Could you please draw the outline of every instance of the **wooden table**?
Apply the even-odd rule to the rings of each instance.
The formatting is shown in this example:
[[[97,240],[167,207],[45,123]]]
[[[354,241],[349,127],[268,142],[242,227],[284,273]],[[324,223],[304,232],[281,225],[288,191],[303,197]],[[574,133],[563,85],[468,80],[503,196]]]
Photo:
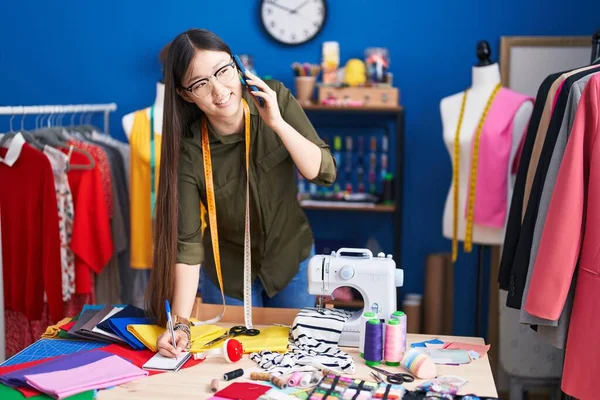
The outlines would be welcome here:
[[[252,361],[246,355],[239,363],[229,364],[223,360],[209,359],[196,366],[181,370],[176,373],[165,373],[151,376],[108,390],[99,391],[98,400],[118,400],[189,399],[207,399],[211,397],[208,387],[212,379],[217,378],[222,379],[219,388],[222,389],[230,383],[222,380],[223,373],[242,367],[245,373],[244,377],[234,380],[234,382],[249,381],[249,373],[262,370]],[[472,393],[482,396],[497,397],[497,392],[487,355],[468,364],[457,366],[437,365],[437,375],[457,375],[469,381],[461,389],[460,394],[467,394]],[[409,334],[407,340],[410,343],[437,338],[443,341],[454,341],[477,344],[484,344],[483,339],[470,337],[438,336]],[[356,374],[351,377],[370,380],[370,369],[362,362],[358,352],[358,348],[344,348],[355,360]],[[407,389],[412,389],[423,381],[418,379],[413,382],[404,384]],[[389,371],[401,370],[399,368],[382,366]],[[231,326],[231,324],[220,324],[224,326]]]

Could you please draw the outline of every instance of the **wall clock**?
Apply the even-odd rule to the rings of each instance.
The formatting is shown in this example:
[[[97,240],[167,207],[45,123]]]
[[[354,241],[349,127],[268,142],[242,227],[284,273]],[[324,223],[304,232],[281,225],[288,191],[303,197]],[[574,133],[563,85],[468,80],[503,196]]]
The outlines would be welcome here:
[[[261,0],[260,7],[260,16],[262,24],[267,33],[275,40],[280,43],[288,45],[299,45],[307,42],[311,40],[323,29],[327,16],[327,6],[325,0]]]

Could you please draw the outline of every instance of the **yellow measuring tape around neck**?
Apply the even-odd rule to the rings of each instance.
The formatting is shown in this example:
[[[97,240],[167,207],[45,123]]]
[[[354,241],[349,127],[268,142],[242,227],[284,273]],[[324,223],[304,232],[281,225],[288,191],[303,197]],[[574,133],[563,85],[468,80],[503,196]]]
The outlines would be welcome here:
[[[483,112],[479,120],[473,143],[473,156],[471,164],[470,178],[468,190],[467,219],[465,234],[464,251],[468,253],[472,252],[473,227],[474,213],[475,195],[480,138],[485,121],[490,108],[501,86],[500,82],[496,86],[489,97]],[[454,202],[452,256],[452,261],[456,262],[458,251],[458,229],[459,207],[459,184],[460,150],[460,134],[468,91],[468,89],[464,91],[462,101],[459,118],[454,139],[453,166],[453,201]]]
[[[221,267],[221,262],[219,248],[216,212],[216,204],[214,194],[214,189],[208,129],[206,118],[202,118],[202,144],[204,171],[207,197],[209,222],[212,246],[218,280],[222,296],[223,306],[222,312],[219,316],[208,321],[201,321],[195,325],[204,324],[208,324],[218,322],[224,314],[225,308],[225,298]],[[252,329],[251,302],[251,250],[250,229],[249,206],[249,181],[250,139],[250,116],[249,107],[245,99],[242,99],[244,114],[245,148],[246,174],[246,202],[245,225],[244,254],[244,306],[245,324],[248,329]]]

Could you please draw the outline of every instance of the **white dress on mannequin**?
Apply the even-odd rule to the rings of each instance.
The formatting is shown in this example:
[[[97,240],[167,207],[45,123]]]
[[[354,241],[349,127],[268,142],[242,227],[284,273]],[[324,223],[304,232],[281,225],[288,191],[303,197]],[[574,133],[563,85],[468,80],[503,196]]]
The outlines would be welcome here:
[[[460,135],[458,202],[458,228],[457,237],[459,241],[464,241],[467,223],[464,212],[467,199],[469,179],[470,179],[473,138],[487,102],[495,88],[500,82],[500,75],[498,63],[486,66],[472,68],[472,85],[468,91]],[[452,162],[454,158],[454,143],[463,97],[463,91],[442,99],[440,107],[443,129],[443,138]],[[506,203],[508,209],[512,195],[513,180],[511,176],[512,167],[520,144],[527,127],[533,108],[533,103],[529,101],[524,101],[513,116],[512,145],[507,170],[507,196]],[[505,235],[505,220],[503,228],[488,227],[474,223],[472,239],[474,244],[495,245],[502,245]],[[452,179],[444,208],[443,223],[443,237],[453,239],[454,213],[454,179]]]
[[[163,120],[164,103],[164,99],[165,85],[159,81],[156,86],[156,95],[154,103],[154,131],[159,134],[162,132]],[[134,121],[134,117],[137,110],[125,115],[122,119],[122,125],[125,133],[128,139],[130,139]],[[150,106],[146,110],[148,117],[150,117]]]

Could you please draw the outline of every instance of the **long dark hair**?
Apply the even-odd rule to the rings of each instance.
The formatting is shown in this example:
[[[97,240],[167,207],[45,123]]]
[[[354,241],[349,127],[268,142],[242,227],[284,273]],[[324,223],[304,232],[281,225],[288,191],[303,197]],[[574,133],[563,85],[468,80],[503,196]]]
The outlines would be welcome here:
[[[165,306],[165,299],[172,301],[174,286],[174,269],[176,265],[178,221],[178,167],[182,137],[193,121],[202,115],[197,106],[184,100],[177,92],[183,82],[197,50],[223,51],[231,55],[231,50],[223,40],[211,31],[200,29],[192,29],[178,35],[171,43],[165,61],[165,98],[161,158],[159,173],[159,181],[155,212],[156,212],[153,236],[153,263],[146,294],[146,308],[151,315],[157,319],[157,323],[162,326],[166,323]]]

